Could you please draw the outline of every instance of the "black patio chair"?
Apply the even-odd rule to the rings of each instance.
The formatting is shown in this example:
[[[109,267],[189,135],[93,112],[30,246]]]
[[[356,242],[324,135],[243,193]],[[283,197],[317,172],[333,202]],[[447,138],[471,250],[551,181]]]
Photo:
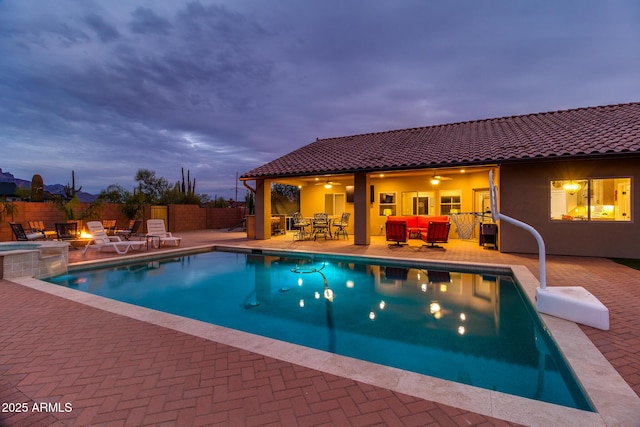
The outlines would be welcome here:
[[[116,235],[122,237],[126,240],[128,240],[132,237],[140,235],[138,233],[143,221],[141,220],[130,220],[128,227],[122,230],[116,231]]]
[[[12,230],[14,235],[18,241],[31,241],[36,240],[45,239],[45,234],[37,232],[35,233],[26,233],[21,223],[9,222],[9,224]]]

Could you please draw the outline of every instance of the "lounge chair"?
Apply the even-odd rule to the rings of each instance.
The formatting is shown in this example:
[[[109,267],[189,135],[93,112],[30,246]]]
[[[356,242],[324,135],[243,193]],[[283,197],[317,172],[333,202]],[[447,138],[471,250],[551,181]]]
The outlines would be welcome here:
[[[165,224],[163,219],[148,219],[147,222],[147,237],[151,238],[157,238],[159,242],[155,243],[155,239],[154,240],[154,246],[156,247],[170,243],[171,245],[179,246],[181,242],[181,237],[174,237],[171,232],[166,232]]]
[[[450,222],[429,222],[429,226],[425,234],[424,231],[421,235],[422,240],[428,245],[430,244],[429,248],[442,248],[435,243],[448,243],[448,237],[451,224]]]
[[[108,235],[114,235],[116,230],[116,220],[102,220],[103,229],[104,228]]]
[[[97,221],[90,221],[86,224],[88,230],[92,237],[83,250],[83,254],[84,256],[89,249],[95,249],[103,251],[114,251],[119,254],[125,254],[130,250],[139,250],[146,245],[146,241],[122,241],[119,236],[108,236],[101,222]]]
[[[395,242],[395,245],[399,246],[402,244],[406,244],[408,239],[407,236],[407,227],[406,222],[402,221],[396,221],[388,220],[386,223],[386,240]]]
[[[47,231],[44,225],[44,221],[28,221],[29,226],[31,230],[31,233],[39,233],[44,234],[46,239],[47,238],[56,234],[55,231]]]
[[[126,229],[116,231],[116,235],[122,237],[126,240],[129,240],[132,236],[137,236],[140,228],[142,224],[142,220],[130,220],[130,221]]]
[[[17,241],[31,241],[36,240],[45,239],[45,235],[39,232],[27,234],[23,227],[20,223],[9,222],[11,228]]]

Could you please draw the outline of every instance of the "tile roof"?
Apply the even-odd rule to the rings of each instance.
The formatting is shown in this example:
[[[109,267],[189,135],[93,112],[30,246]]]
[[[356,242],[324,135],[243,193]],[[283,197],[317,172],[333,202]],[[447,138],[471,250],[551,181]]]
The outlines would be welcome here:
[[[640,153],[640,102],[592,107],[423,127],[324,139],[320,139],[246,173],[241,178],[279,177],[334,173],[351,173],[359,171],[374,171],[463,166],[537,159],[564,158],[627,153]]]

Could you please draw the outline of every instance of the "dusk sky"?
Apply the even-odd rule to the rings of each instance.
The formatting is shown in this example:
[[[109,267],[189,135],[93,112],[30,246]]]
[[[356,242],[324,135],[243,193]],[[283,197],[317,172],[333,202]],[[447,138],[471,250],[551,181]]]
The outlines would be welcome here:
[[[236,176],[320,138],[582,107],[640,101],[640,1],[606,1],[596,0],[553,1],[295,0],[244,0],[183,2],[175,0],[0,0],[0,168],[26,180],[39,173],[47,184],[66,184],[75,169],[76,185],[94,194],[114,183],[132,190],[137,169],[146,168],[175,183],[183,166],[197,181],[196,192],[234,198]],[[246,190],[240,185],[240,198]]]

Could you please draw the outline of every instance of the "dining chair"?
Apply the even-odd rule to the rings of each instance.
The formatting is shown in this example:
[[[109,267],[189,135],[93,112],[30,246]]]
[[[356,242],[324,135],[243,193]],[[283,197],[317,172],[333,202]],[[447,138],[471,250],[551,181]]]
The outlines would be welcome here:
[[[330,227],[329,219],[327,213],[314,213],[313,226],[312,233],[314,237],[314,240],[316,240],[319,234],[324,235],[326,241],[327,235],[332,238]]]
[[[303,218],[301,212],[296,212],[293,216],[293,224],[292,229],[296,230],[293,235],[293,240],[296,240],[296,236],[300,240],[307,238],[308,233],[305,229],[310,226],[310,222]]]
[[[331,225],[336,228],[334,235],[337,239],[340,235],[344,235],[345,239],[348,239],[348,235],[347,228],[349,224],[350,216],[350,212],[343,212],[339,221],[336,221]]]

